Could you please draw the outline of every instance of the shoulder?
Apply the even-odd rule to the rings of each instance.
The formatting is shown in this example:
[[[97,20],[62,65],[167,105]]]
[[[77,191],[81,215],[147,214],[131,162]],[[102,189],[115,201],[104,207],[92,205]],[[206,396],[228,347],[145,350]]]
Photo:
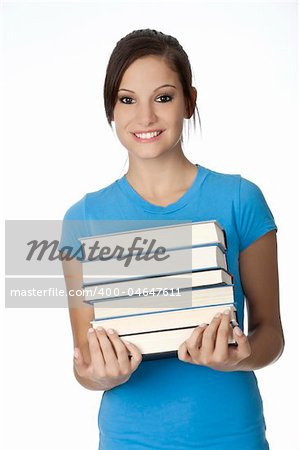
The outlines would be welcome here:
[[[203,173],[203,188],[208,196],[213,196],[217,195],[218,200],[222,201],[223,198],[227,202],[230,200],[234,202],[238,197],[240,182],[241,178],[242,178],[240,174],[227,173],[221,172],[204,167],[202,167]]]
[[[218,172],[209,169],[205,169],[207,175],[205,181],[207,198],[213,206],[216,204],[220,207],[223,214],[230,211],[233,217],[237,233],[239,237],[239,249],[242,251],[259,237],[265,233],[273,229],[277,229],[272,212],[268,204],[260,187],[254,182],[238,174],[230,174]]]
[[[230,192],[239,198],[240,194],[243,197],[248,197],[261,193],[261,189],[252,181],[244,177],[237,173],[228,173],[220,172],[206,168],[203,168],[206,173],[207,184],[212,188],[217,189],[218,193],[223,193],[227,195]]]
[[[220,172],[201,166],[202,169],[209,183],[215,184],[219,184],[229,186],[238,183],[241,177],[239,174],[235,174],[229,173]]]
[[[109,201],[110,202],[112,201],[117,189],[117,181],[114,181],[113,183],[96,191],[87,193],[80,199],[70,206],[67,210],[64,216],[64,220],[84,220],[88,219],[89,214],[94,212],[102,204]]]
[[[255,182],[244,177],[239,174],[231,174],[214,171],[209,169],[205,169],[207,173],[207,177],[210,186],[217,190],[217,196],[225,197],[228,202],[229,197],[232,198],[237,211],[241,214],[249,210],[261,211],[266,209],[268,213],[267,204],[264,195],[260,187]]]

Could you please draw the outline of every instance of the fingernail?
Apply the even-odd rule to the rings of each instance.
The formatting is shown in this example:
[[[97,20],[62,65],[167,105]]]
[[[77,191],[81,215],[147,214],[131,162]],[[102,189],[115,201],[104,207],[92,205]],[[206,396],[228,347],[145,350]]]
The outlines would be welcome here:
[[[243,335],[243,331],[237,326],[235,327],[234,328],[234,332],[238,335],[236,336],[241,336]]]
[[[228,315],[230,314],[230,310],[229,309],[225,309],[227,310],[224,310],[223,314]]]
[[[78,350],[76,349],[74,349],[74,357],[76,360],[79,356]]]
[[[110,328],[106,331],[110,334],[114,334],[114,330],[111,328]]]
[[[100,327],[100,326],[95,329],[98,331],[103,331],[103,327]]]
[[[91,334],[95,331],[94,330],[93,328],[89,328],[88,331],[89,334]]]
[[[221,313],[217,313],[214,317],[214,319],[221,317]]]

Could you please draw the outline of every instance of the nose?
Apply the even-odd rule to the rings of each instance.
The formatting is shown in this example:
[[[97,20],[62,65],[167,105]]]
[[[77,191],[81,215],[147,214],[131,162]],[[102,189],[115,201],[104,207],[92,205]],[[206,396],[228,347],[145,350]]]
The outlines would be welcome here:
[[[157,118],[155,110],[154,105],[150,103],[142,103],[144,104],[139,104],[137,110],[136,109],[137,116],[137,120],[138,124],[143,126],[145,127],[149,126],[153,124],[157,121]]]

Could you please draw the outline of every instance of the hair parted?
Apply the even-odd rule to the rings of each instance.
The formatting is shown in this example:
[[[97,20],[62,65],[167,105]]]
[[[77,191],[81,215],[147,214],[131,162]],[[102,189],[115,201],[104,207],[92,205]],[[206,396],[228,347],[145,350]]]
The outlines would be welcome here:
[[[152,55],[161,56],[166,62],[172,70],[178,74],[187,103],[193,112],[192,117],[196,126],[195,111],[197,112],[199,123],[201,127],[200,117],[197,106],[192,99],[192,73],[188,55],[175,37],[174,37],[152,29],[141,29],[135,30],[122,38],[118,41],[111,55],[107,66],[104,87],[104,103],[107,120],[110,126],[113,119],[113,112],[117,99],[117,95],[121,80],[126,70],[133,62],[139,58]]]

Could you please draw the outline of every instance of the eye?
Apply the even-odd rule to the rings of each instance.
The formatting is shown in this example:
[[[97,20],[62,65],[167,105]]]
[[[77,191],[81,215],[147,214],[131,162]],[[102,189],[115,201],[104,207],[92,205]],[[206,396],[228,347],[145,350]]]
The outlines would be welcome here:
[[[171,95],[165,94],[163,94],[158,97],[157,96],[157,101],[163,103],[169,102],[172,101],[173,97]]]
[[[132,104],[132,103],[134,100],[130,97],[123,97],[119,98],[119,101],[124,104]]]

